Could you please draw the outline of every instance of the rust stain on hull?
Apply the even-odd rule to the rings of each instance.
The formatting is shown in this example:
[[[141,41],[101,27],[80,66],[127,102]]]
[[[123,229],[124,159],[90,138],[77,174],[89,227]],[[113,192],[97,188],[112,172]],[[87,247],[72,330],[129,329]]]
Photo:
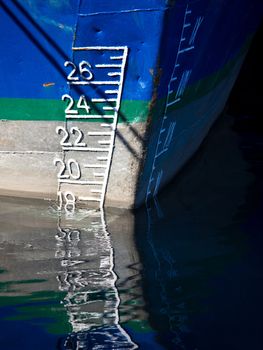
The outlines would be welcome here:
[[[53,86],[56,84],[52,82],[46,82],[48,83],[43,83],[43,87],[48,87]]]

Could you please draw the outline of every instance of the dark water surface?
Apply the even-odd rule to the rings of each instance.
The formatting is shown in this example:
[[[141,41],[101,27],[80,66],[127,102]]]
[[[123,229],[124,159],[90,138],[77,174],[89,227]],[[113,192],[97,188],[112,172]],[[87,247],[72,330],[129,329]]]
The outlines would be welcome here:
[[[0,350],[102,349],[187,349],[191,350],[242,349],[261,350],[263,346],[262,306],[263,284],[262,272],[263,194],[263,137],[257,125],[257,118],[235,117],[224,115],[218,121],[199,151],[172,184],[147,208],[142,208],[134,214],[128,211],[111,209],[103,213],[92,211],[79,211],[73,216],[59,215],[49,203],[7,198],[1,198],[0,205]]]

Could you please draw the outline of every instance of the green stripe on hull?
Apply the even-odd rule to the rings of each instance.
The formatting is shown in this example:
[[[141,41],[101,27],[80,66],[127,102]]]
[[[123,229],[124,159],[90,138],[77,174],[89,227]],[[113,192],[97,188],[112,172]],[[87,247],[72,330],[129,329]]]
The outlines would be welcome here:
[[[46,121],[65,121],[65,102],[60,100],[38,99],[22,99],[18,98],[14,99],[6,98],[0,98],[0,120],[19,120]],[[182,101],[174,105],[174,109],[180,108],[212,91],[218,84],[228,76],[238,63],[247,50],[250,42],[249,39],[236,58],[230,61],[221,69],[209,76],[186,88]],[[145,122],[152,113],[150,112],[151,105],[151,101],[131,100],[122,100],[118,123],[130,123]],[[166,99],[165,98],[158,100],[155,106],[155,110],[163,111],[164,109]],[[102,121],[103,117],[99,119],[86,119],[87,122]],[[82,111],[79,111],[79,115],[81,115]]]
[[[65,102],[57,100],[31,99],[18,99],[0,98],[0,120],[13,120],[36,121],[65,121]],[[146,121],[148,114],[148,101],[138,101],[122,101],[121,110],[119,114],[119,122],[124,122],[128,123]],[[86,121],[99,121],[104,118],[99,119],[86,119]]]
[[[35,99],[24,99],[18,98],[12,99],[6,98],[2,98],[0,101],[0,119],[5,120],[42,120],[57,121],[65,119],[64,112],[64,106],[62,101],[53,100]]]

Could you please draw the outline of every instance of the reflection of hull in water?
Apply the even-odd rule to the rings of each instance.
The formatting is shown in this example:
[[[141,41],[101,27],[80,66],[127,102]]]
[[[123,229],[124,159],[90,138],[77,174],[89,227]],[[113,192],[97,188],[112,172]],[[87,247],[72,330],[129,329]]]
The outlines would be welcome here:
[[[93,328],[88,331],[80,331],[76,333],[72,333],[68,335],[66,339],[60,341],[61,345],[59,349],[72,350],[78,350],[101,349],[121,349],[119,350],[128,349],[136,349],[137,347],[131,340],[129,336],[120,325],[116,324],[117,325],[107,325]]]
[[[90,211],[89,216],[89,223],[86,229],[83,227],[84,221],[77,222],[76,220],[60,220],[56,237],[58,249],[58,256],[62,257],[61,263],[62,269],[61,273],[58,275],[59,289],[67,292],[63,302],[68,314],[73,333],[68,336],[64,343],[65,349],[91,349],[97,346],[107,349],[133,349],[137,348],[120,324],[119,315],[119,308],[120,300],[116,284],[117,276],[113,269],[114,265],[114,255],[110,237],[107,231],[104,216],[104,212],[94,211]],[[78,250],[78,245],[86,246],[86,254],[81,256]],[[86,234],[89,234],[89,240],[85,239]]]
[[[62,349],[91,349],[99,344],[105,348],[133,349],[137,348],[121,324],[132,318],[139,318],[131,305],[124,306],[132,292],[132,287],[129,294],[126,290],[120,298],[116,285],[122,283],[122,287],[130,289],[133,277],[128,266],[133,266],[138,258],[131,238],[132,228],[132,215],[129,219],[116,215],[109,215],[109,221],[114,229],[114,238],[116,242],[116,256],[120,252],[120,259],[123,263],[122,267],[117,269],[118,279],[114,270],[114,254],[111,237],[106,230],[103,214],[97,211],[81,212],[73,216],[57,218],[57,213],[48,212],[45,205],[23,202],[19,204],[17,200],[3,199],[1,203],[0,229],[0,306],[9,309],[11,319],[27,322],[34,325],[36,319],[41,319],[42,327],[52,334],[69,334],[60,338],[59,344]],[[122,231],[126,224],[131,228],[130,233]],[[119,226],[114,223],[118,219]],[[121,309],[122,316],[118,315]]]
[[[251,174],[247,172],[247,163],[242,159],[238,145],[238,139],[234,132],[230,131],[231,117],[226,116],[217,123],[217,128],[212,130],[204,146],[193,159],[191,163],[178,177],[172,186],[166,189],[162,195],[148,203],[147,210],[140,210],[136,218],[136,243],[143,268],[143,288],[150,325],[157,333],[158,342],[168,349],[185,349],[204,348],[198,345],[199,336],[195,322],[203,323],[203,327],[208,330],[211,326],[205,317],[218,318],[221,323],[220,333],[224,331],[223,322],[227,323],[220,313],[211,315],[216,308],[209,299],[210,295],[217,298],[226,312],[223,316],[230,317],[228,310],[233,298],[223,293],[221,299],[217,294],[217,288],[224,290],[228,286],[215,283],[229,270],[237,271],[235,263],[242,255],[246,249],[238,215],[241,206],[245,203],[247,191],[252,182],[253,178]],[[211,341],[206,331],[201,336],[202,341],[207,338]],[[228,284],[231,279],[231,273],[226,279]],[[210,345],[204,349],[214,348]]]

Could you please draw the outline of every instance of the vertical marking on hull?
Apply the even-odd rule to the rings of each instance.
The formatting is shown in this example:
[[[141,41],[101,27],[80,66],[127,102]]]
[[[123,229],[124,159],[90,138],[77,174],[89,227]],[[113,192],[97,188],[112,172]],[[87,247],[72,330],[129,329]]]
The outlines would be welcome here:
[[[118,112],[120,107],[122,91],[123,89],[124,75],[124,71],[127,59],[128,53],[128,48],[124,46],[123,52],[121,69],[120,76],[120,83],[119,90],[117,98],[116,107],[114,110],[114,117],[112,125],[112,129],[113,133],[112,134],[109,149],[110,147],[109,156],[107,162],[107,167],[105,173],[104,183],[102,189],[102,195],[100,205],[101,209],[103,207],[105,199],[106,191],[108,183],[109,173],[112,160],[115,137],[116,130],[118,118]]]
[[[193,45],[198,31],[204,19],[205,18],[201,16],[199,17],[198,17],[195,23],[195,25],[191,36],[189,41],[189,45]]]
[[[151,198],[155,198],[161,185],[162,177],[163,179],[164,172],[160,163],[161,161],[161,156],[167,152],[173,139],[173,136],[176,125],[176,121],[168,121],[168,113],[170,108],[181,101],[190,78],[193,69],[186,69],[182,72],[180,80],[176,71],[185,65],[181,60],[184,55],[189,55],[195,47],[194,43],[199,29],[203,21],[204,17],[200,16],[196,19],[193,30],[191,32],[192,22],[193,10],[189,9],[189,5],[187,5],[185,10],[181,33],[178,48],[174,65],[168,86],[165,109],[159,133],[154,156],[149,180],[147,188],[145,201],[148,207],[150,197]],[[178,85],[176,89],[176,84]]]
[[[97,124],[93,124],[93,130],[85,133],[81,130],[79,126],[75,126],[71,128],[78,138],[72,141],[74,135],[65,128],[59,126],[57,130],[62,130],[64,138],[61,142],[63,152],[63,160],[57,160],[55,165],[60,164],[63,168],[59,170],[58,179],[58,194],[60,201],[59,208],[63,208],[66,210],[68,202],[67,198],[60,187],[62,183],[71,184],[70,190],[71,197],[70,202],[72,205],[73,197],[75,202],[82,201],[88,201],[99,202],[100,207],[103,207],[107,188],[110,169],[112,161],[116,131],[123,87],[125,67],[128,55],[128,46],[89,46],[85,47],[73,47],[72,49],[75,53],[79,62],[78,64],[67,60],[64,65],[70,71],[67,77],[67,84],[75,87],[74,93],[80,94],[77,102],[68,94],[61,97],[68,103],[65,109],[65,121],[71,120],[75,124],[88,119],[98,119]],[[72,180],[73,170],[68,168],[66,161],[67,155],[66,151],[70,151],[73,156],[71,160],[79,169],[105,168],[105,172],[100,173],[101,182],[94,181],[93,177],[98,176],[97,172],[89,173],[81,172],[81,177],[76,181]],[[89,161],[83,164],[83,159],[78,162],[74,158],[79,156],[81,152],[85,151]],[[74,192],[74,185],[84,185],[81,196],[77,197]],[[97,156],[98,153],[105,153],[100,157]],[[68,144],[62,143],[65,138]],[[60,180],[66,176],[68,180]],[[100,188],[93,188],[97,184]],[[105,132],[105,128],[111,129]],[[75,204],[69,208],[75,208]],[[110,123],[106,123],[108,119]]]

